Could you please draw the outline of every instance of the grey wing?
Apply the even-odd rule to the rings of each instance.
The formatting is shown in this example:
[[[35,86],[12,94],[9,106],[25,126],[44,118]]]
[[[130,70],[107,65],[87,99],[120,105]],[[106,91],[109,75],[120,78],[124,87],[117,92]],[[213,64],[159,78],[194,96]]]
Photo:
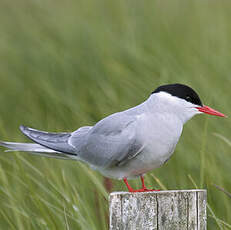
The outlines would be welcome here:
[[[83,142],[83,138],[86,134],[91,128],[90,126],[81,127],[74,132],[66,133],[54,133],[42,131],[23,126],[20,126],[20,130],[28,137],[35,142],[52,150],[53,150],[64,153],[67,155],[72,156],[77,156],[78,150],[81,146]]]
[[[118,165],[125,164],[128,160],[132,158],[136,155],[142,150],[143,146],[137,138],[137,118],[134,116],[130,116],[122,113],[117,113],[105,118],[96,124],[88,133],[85,137],[85,143],[81,148],[78,156],[83,160],[89,163],[94,166],[103,168],[110,167],[114,165]]]

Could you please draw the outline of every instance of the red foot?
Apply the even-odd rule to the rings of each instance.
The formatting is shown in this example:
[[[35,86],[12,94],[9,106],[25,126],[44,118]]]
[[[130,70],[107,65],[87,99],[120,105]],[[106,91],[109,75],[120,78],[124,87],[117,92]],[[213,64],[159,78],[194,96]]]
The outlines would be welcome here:
[[[132,190],[134,189],[128,191],[131,192],[135,192],[133,193],[138,192],[146,192],[155,191],[159,191],[161,190],[156,190],[152,189],[142,188],[143,189]]]
[[[159,190],[147,189],[145,185],[144,184],[144,180],[143,176],[141,176],[142,186],[142,188],[137,190],[134,190],[128,183],[127,179],[125,178],[123,179],[130,193],[131,192],[142,192],[157,191],[161,191]]]

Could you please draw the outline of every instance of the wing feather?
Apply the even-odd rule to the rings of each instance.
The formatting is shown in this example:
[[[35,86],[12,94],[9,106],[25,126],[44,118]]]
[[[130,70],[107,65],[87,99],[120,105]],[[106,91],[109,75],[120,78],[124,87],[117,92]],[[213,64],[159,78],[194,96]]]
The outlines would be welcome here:
[[[80,150],[79,157],[83,160],[97,167],[101,167],[105,168],[110,166],[124,164],[130,159],[139,153],[143,146],[136,137],[137,127],[137,117],[128,115],[121,113],[116,113],[102,120],[95,125],[88,133],[85,138],[85,143]]]

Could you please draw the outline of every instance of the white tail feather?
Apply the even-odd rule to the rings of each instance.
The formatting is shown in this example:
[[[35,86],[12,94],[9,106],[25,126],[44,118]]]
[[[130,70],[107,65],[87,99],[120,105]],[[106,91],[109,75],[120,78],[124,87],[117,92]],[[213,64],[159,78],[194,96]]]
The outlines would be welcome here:
[[[14,151],[19,151],[30,152],[31,154],[43,156],[48,157],[58,158],[63,159],[72,159],[74,158],[70,156],[65,154],[65,153],[60,152],[50,149],[38,144],[34,143],[24,143],[10,142],[6,142],[0,141],[0,146],[2,146],[8,148],[5,152]]]

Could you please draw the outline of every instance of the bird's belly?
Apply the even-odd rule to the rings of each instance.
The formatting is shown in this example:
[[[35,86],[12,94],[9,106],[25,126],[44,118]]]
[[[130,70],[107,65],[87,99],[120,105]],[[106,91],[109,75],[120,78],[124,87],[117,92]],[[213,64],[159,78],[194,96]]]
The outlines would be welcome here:
[[[151,149],[146,149],[133,160],[135,161],[130,163],[132,164],[136,164],[136,168],[135,172],[137,172],[140,174],[144,173],[151,170],[159,167],[162,165],[170,158],[174,151],[175,147],[175,145],[173,145],[167,149],[165,145],[161,151],[155,151],[155,152]]]
[[[153,148],[144,148],[142,152],[141,152],[135,157],[131,159],[125,164],[120,166],[116,166],[101,170],[100,170],[102,174],[106,175],[105,176],[114,178],[121,179],[125,177],[128,178],[134,178],[143,174],[147,173],[147,172],[159,167],[165,163],[171,156],[172,155],[175,148],[176,144],[172,145],[167,147],[168,146],[164,146],[157,151],[153,153]]]

